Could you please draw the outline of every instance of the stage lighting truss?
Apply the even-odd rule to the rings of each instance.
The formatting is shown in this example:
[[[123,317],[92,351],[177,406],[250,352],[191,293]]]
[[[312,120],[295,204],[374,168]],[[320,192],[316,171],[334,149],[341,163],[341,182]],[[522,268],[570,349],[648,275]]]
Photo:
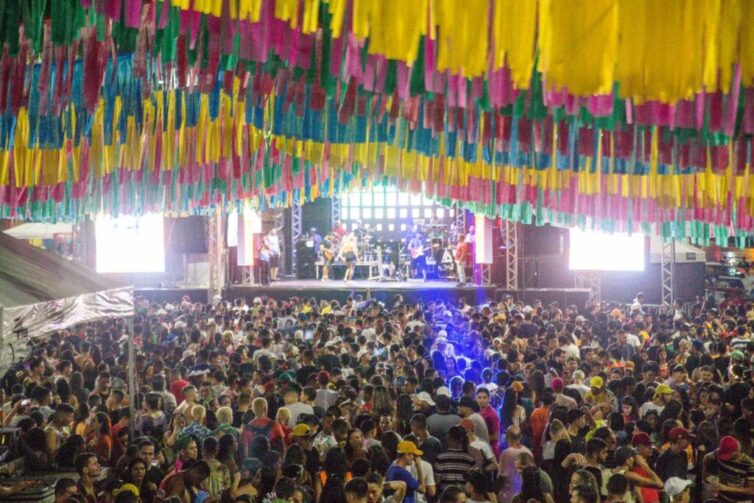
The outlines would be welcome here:
[[[668,242],[662,241],[661,252],[661,299],[663,305],[674,306],[674,299],[675,255],[675,239]]]

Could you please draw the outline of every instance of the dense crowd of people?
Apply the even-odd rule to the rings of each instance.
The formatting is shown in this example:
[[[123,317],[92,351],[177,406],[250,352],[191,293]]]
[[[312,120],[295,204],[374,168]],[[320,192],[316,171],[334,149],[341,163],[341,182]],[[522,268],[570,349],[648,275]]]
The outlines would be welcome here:
[[[125,320],[102,322],[57,333],[34,344],[27,359],[5,373],[1,383],[8,397],[3,424],[21,428],[19,449],[27,470],[71,472],[57,480],[55,502],[314,503],[546,503],[750,501],[754,495],[752,358],[754,354],[754,307],[744,303],[719,310],[708,304],[650,314],[641,296],[627,309],[591,302],[582,307],[520,303],[511,298],[480,306],[444,301],[410,304],[397,295],[388,305],[355,297],[342,304],[295,297],[283,302],[265,298],[230,302],[155,304],[139,298],[131,330]],[[132,333],[137,347],[135,403],[128,403],[128,334]],[[0,496],[23,489],[13,485],[0,488]]]

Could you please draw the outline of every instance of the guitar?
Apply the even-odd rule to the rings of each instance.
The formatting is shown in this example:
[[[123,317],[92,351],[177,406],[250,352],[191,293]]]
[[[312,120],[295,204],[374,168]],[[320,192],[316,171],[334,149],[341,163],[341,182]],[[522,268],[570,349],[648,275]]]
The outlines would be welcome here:
[[[425,251],[425,247],[421,246],[420,247],[414,248],[410,250],[410,254],[412,259],[415,259],[423,255]]]

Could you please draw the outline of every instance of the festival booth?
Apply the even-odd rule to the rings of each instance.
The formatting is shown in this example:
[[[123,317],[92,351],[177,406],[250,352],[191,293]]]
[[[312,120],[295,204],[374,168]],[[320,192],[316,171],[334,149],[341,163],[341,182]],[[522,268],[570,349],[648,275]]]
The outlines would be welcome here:
[[[28,341],[45,336],[54,331],[97,320],[128,317],[133,315],[133,288],[98,274],[82,266],[0,233],[0,340],[0,372],[4,372],[11,364],[25,358]]]

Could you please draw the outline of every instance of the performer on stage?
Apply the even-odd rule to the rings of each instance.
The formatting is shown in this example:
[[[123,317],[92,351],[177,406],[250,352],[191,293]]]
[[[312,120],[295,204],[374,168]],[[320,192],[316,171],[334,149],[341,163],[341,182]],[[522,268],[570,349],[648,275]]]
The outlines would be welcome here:
[[[349,282],[353,277],[355,270],[356,262],[359,260],[358,255],[358,249],[356,237],[353,233],[350,233],[343,238],[338,258],[341,259],[346,259],[347,267],[344,277],[344,282]]]
[[[334,238],[333,233],[328,233],[320,244],[320,248],[323,260],[322,277],[322,281],[329,281],[329,272],[335,255]]]
[[[270,257],[271,259],[270,251],[265,241],[263,240],[260,247],[259,256],[259,263],[258,267],[259,275],[259,280],[261,285],[269,285],[270,281]]]
[[[408,242],[408,248],[411,258],[410,266],[411,276],[418,279],[420,271],[423,278],[426,280],[426,268],[424,244],[423,236],[419,233],[416,233],[412,239]]]
[[[466,265],[466,260],[468,252],[468,244],[465,240],[465,235],[459,233],[458,239],[458,243],[456,244],[454,256],[458,278],[458,286],[464,286],[466,282],[466,273],[465,269]]]
[[[269,259],[270,281],[277,281],[278,270],[281,251],[281,243],[278,234],[279,228],[274,228],[265,236],[264,241],[269,251]]]

